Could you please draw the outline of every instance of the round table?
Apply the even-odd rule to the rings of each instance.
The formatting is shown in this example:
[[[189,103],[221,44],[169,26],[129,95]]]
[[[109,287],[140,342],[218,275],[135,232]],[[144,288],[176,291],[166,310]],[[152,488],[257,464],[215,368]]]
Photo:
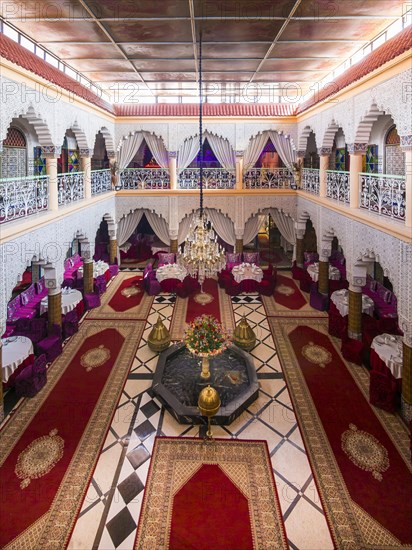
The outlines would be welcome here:
[[[11,336],[2,340],[2,379],[3,383],[6,383],[9,377],[29,355],[33,354],[33,345],[31,340],[24,336]]]
[[[168,279],[177,279],[183,281],[187,274],[186,268],[175,263],[171,264],[166,264],[156,269],[156,277],[159,282]]]
[[[388,368],[396,380],[402,378],[403,354],[403,350],[402,337],[398,335],[391,335],[384,333],[375,337],[372,342],[371,347]]]
[[[65,315],[69,312],[72,311],[83,298],[81,292],[75,289],[69,289],[62,289],[62,307],[61,305],[62,314]],[[48,310],[48,297],[43,298],[40,304],[40,316]]]
[[[319,277],[319,263],[317,262],[308,266],[307,271],[311,278],[314,282],[317,282]],[[340,280],[341,276],[341,274],[339,270],[335,267],[329,264],[329,279],[332,280]]]
[[[244,263],[233,267],[232,272],[234,279],[236,283],[240,283],[244,280],[249,279],[254,280],[261,283],[263,276],[263,272],[261,268],[255,264]]]
[[[335,291],[331,295],[331,300],[335,305],[341,315],[344,316],[348,315],[349,309],[349,297],[347,289],[343,289]],[[374,309],[374,301],[368,296],[362,293],[362,312],[367,314],[373,317]]]
[[[100,260],[96,262],[93,262],[93,278],[95,278],[99,276],[104,275],[109,268],[109,264],[101,260]],[[78,268],[77,273],[78,278],[83,278],[83,273],[84,269],[83,265]]]

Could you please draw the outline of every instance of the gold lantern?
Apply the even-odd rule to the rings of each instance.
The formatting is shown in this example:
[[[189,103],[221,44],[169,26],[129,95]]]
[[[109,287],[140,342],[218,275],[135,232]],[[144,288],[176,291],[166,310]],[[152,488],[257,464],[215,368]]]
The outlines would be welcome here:
[[[246,351],[250,351],[256,344],[256,336],[253,330],[248,323],[246,319],[245,315],[243,315],[242,319],[236,327],[233,334],[232,340],[237,346]]]
[[[198,407],[202,416],[207,416],[208,420],[208,427],[206,435],[206,439],[212,439],[211,424],[211,419],[218,411],[220,407],[221,403],[220,397],[217,391],[209,385],[207,387],[203,388],[199,395],[198,402]]]
[[[159,314],[158,319],[152,330],[149,335],[147,342],[149,347],[151,350],[159,353],[163,351],[169,347],[171,339],[169,332],[163,323]]]

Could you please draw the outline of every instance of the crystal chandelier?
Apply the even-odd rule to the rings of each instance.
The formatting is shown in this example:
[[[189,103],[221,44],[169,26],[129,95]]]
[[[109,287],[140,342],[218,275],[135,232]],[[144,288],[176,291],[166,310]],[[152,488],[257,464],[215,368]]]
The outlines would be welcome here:
[[[200,144],[199,159],[199,177],[200,199],[199,210],[192,219],[186,239],[178,258],[178,262],[185,267],[190,275],[197,278],[202,287],[205,278],[216,276],[225,266],[226,262],[224,250],[217,242],[217,238],[211,224],[206,215],[203,208],[203,131],[202,126],[203,106],[202,73],[202,38],[200,33],[199,50],[199,95],[200,99],[199,108],[199,140]]]

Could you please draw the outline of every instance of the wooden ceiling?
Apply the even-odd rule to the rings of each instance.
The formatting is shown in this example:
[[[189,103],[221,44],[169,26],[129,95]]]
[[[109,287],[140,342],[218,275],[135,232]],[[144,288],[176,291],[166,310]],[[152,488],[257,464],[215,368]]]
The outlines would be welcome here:
[[[406,0],[124,0],[40,0],[24,2],[20,0],[8,0],[2,10],[3,18],[99,86],[110,91],[114,102],[124,99],[135,102],[139,96],[195,96],[197,92],[198,70],[198,41],[201,30],[203,43],[203,78],[209,95],[219,97],[235,94],[262,95],[269,102],[289,89],[306,91],[402,15]]]

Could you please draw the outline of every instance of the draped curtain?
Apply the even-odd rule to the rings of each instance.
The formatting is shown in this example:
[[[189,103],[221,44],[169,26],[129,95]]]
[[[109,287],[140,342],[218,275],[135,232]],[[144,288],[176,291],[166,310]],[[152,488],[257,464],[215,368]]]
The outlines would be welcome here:
[[[193,212],[182,219],[179,225],[178,234],[178,245],[182,244],[185,240],[187,236],[189,229],[191,223],[194,216]]]
[[[135,210],[126,216],[120,219],[117,230],[117,237],[119,246],[122,246],[128,239],[132,234],[136,228],[144,214],[144,210]]]
[[[243,172],[245,173],[256,164],[257,161],[265,146],[269,136],[267,131],[259,134],[251,139],[244,153],[243,164]]]
[[[157,163],[163,168],[168,168],[168,154],[163,142],[162,138],[159,137],[154,134],[147,132],[142,132],[147,145],[154,157]]]
[[[179,175],[182,171],[189,166],[199,152],[199,137],[196,135],[190,137],[184,141],[178,152],[177,159],[177,171]]]
[[[279,231],[284,239],[293,245],[293,261],[295,258],[296,246],[296,242],[295,223],[293,219],[282,211],[274,208],[270,208],[266,210],[271,216],[275,223]]]
[[[272,130],[268,132],[270,138],[272,142],[275,147],[276,151],[287,168],[293,173],[293,163],[295,163],[297,159],[296,150],[293,148],[291,140],[282,133],[281,134]]]
[[[168,225],[164,219],[153,212],[146,209],[144,212],[149,223],[151,227],[159,239],[164,243],[168,245],[170,244],[170,239],[169,234]]]
[[[246,223],[244,228],[243,241],[245,245],[251,242],[255,238],[258,233],[261,226],[265,219],[265,215],[259,214],[261,215],[256,215],[250,218]]]
[[[128,166],[133,159],[136,153],[139,149],[143,141],[144,137],[143,132],[138,132],[124,138],[124,139],[118,155],[118,166],[120,171],[128,167]]]
[[[206,131],[204,134],[204,139],[207,138],[213,152],[221,165],[227,170],[231,171],[235,170],[236,162],[236,157],[232,147],[228,139],[225,139],[214,134],[210,133]]]
[[[236,241],[235,235],[234,226],[233,222],[226,216],[217,210],[213,209],[206,208],[205,211],[208,218],[211,222],[216,234],[228,244],[234,246]]]

